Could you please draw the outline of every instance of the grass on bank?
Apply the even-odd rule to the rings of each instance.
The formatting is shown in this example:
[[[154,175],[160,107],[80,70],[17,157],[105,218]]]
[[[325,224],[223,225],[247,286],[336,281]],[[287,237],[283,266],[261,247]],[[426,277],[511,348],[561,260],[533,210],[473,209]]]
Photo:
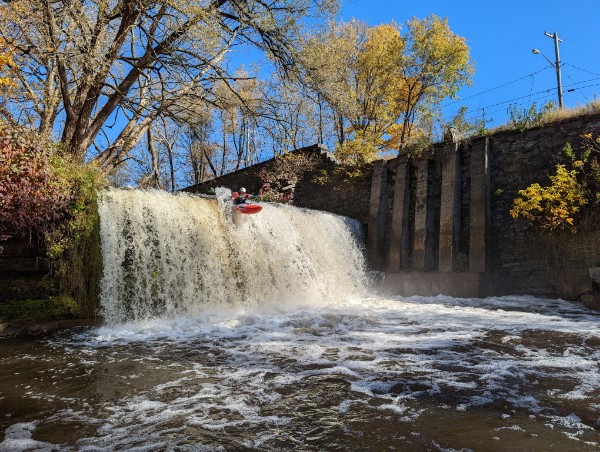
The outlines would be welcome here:
[[[78,306],[75,300],[69,296],[62,295],[50,297],[46,299],[38,299],[16,300],[4,302],[0,302],[0,321],[15,323],[43,322],[48,321],[68,319],[72,319],[76,317],[78,310]]]
[[[515,130],[524,131],[531,128],[549,125],[562,122],[570,119],[592,115],[596,114],[600,114],[600,99],[598,99],[577,107],[560,109],[556,108],[553,102],[542,106],[538,109],[535,103],[528,109],[519,110],[515,107],[511,109],[509,108],[510,119],[507,123],[489,130],[486,134],[491,135],[497,132]]]

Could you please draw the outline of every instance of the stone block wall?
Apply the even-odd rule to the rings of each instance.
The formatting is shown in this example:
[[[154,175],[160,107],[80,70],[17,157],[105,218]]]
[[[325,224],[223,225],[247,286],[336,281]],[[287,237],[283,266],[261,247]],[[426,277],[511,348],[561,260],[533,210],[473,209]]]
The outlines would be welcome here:
[[[359,176],[345,173],[324,146],[315,145],[296,150],[293,152],[311,154],[317,156],[317,163],[314,169],[299,175],[299,179],[295,186],[294,199],[295,206],[327,211],[357,219],[365,226],[368,222],[370,186],[371,182],[371,166],[367,165]],[[226,187],[236,192],[243,185],[250,193],[258,193],[262,184],[259,174],[262,170],[272,169],[276,159],[271,159],[198,185],[187,187],[184,191],[207,194],[213,192],[216,187]]]
[[[577,234],[566,233],[549,238],[537,235],[528,230],[524,223],[512,219],[508,213],[519,190],[535,182],[549,183],[549,175],[554,173],[556,164],[564,162],[564,147],[568,142],[576,149],[582,145],[581,135],[587,133],[600,134],[600,115],[589,115],[571,119],[560,123],[523,132],[501,132],[490,137],[489,155],[490,165],[490,201],[488,271],[486,294],[525,293],[546,296],[560,296],[566,298],[576,298],[592,288],[587,268],[600,261],[600,214],[596,212],[586,219]]]
[[[42,239],[23,237],[13,234],[8,240],[0,242],[0,302],[23,299],[43,299],[57,295],[67,295],[73,298],[77,305],[77,319],[97,320],[100,291],[100,279],[102,275],[101,248],[99,222],[96,205],[90,207],[92,227],[79,237],[59,259],[50,262]]]
[[[547,183],[557,164],[565,161],[564,148],[568,142],[575,148],[582,145],[581,135],[587,133],[600,134],[600,115],[590,115],[524,131],[506,131],[457,143],[438,143],[428,150],[426,158],[411,161],[401,158],[375,162],[372,183],[368,246],[371,264],[374,268],[388,272],[388,281],[394,281],[399,293],[410,295],[406,288],[414,287],[415,271],[422,271],[420,287],[437,287],[439,276],[426,276],[430,272],[448,273],[443,279],[446,289],[456,293],[464,293],[460,281],[478,281],[478,290],[470,296],[525,294],[575,299],[592,289],[587,267],[600,265],[600,212],[592,213],[584,222],[577,234],[566,233],[549,237],[532,230],[523,222],[514,220],[509,213],[518,191],[535,182]],[[390,275],[397,272],[404,276]]]
[[[587,133],[600,134],[600,115],[587,115],[524,131],[505,131],[456,143],[437,143],[425,152],[426,158],[409,160],[402,157],[375,161],[362,178],[348,178],[323,147],[314,146],[294,151],[317,153],[321,158],[316,170],[302,174],[296,186],[294,205],[328,211],[356,218],[367,227],[367,249],[371,268],[388,272],[386,290],[412,296],[410,288],[432,291],[438,286],[448,293],[475,296],[526,294],[574,299],[592,289],[587,267],[600,265],[600,212],[591,215],[577,233],[548,237],[537,234],[520,221],[515,221],[509,213],[517,193],[534,182],[547,183],[557,164],[565,158],[563,150],[567,142],[576,148],[581,145],[581,135]],[[256,193],[260,187],[259,171],[273,164],[271,160],[194,187],[188,191],[206,193],[216,186],[225,186],[235,190],[242,184]],[[327,174],[325,183],[318,175]]]
[[[57,283],[48,275],[49,271],[48,263],[45,257],[45,250],[38,240],[13,236],[7,240],[0,242],[0,301],[15,299],[36,298],[44,298],[57,293]]]

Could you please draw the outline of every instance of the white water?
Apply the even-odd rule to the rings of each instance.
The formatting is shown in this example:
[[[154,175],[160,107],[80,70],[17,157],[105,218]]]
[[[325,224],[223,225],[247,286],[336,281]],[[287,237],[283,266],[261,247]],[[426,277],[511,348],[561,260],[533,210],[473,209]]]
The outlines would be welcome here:
[[[231,221],[231,206],[222,190],[219,201],[186,194],[173,195],[160,191],[146,191],[110,189],[100,197],[99,206],[104,274],[101,284],[101,304],[106,324],[155,318],[190,317],[209,310],[219,310],[242,305],[258,309],[269,306],[321,305],[347,299],[363,291],[365,283],[363,256],[356,242],[357,222],[343,217],[281,205],[264,205],[261,214],[243,217],[236,225]]]
[[[315,450],[597,450],[600,446],[600,315],[571,302],[522,296],[462,299],[443,296],[383,298],[366,292],[362,255],[354,240],[354,223],[341,217],[282,206],[265,205],[264,211],[235,226],[231,221],[224,191],[220,195],[221,203],[184,194],[175,196],[160,192],[110,190],[103,195],[100,204],[105,275],[101,285],[105,326],[71,332],[45,340],[0,348],[0,404],[8,414],[0,423],[0,452],[22,450]]]

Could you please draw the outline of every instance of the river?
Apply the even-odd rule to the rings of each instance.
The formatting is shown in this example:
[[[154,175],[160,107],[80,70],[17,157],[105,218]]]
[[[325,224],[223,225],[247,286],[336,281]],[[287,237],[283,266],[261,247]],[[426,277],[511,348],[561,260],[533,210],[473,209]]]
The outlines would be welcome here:
[[[184,195],[112,190],[101,201],[104,274],[101,299],[104,322],[100,327],[74,329],[36,338],[0,340],[0,451],[39,450],[398,450],[597,450],[600,446],[600,316],[576,303],[523,296],[480,299],[437,297],[385,297],[368,283],[356,224],[345,218],[281,206],[267,206],[257,217],[234,226],[221,203]]]

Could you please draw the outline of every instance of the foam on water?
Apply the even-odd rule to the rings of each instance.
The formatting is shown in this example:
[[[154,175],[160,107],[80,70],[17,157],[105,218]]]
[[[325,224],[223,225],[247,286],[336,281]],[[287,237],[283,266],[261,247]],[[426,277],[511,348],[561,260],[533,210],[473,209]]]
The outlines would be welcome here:
[[[0,444],[0,452],[22,452],[34,450],[40,452],[49,452],[57,450],[54,445],[32,439],[32,434],[35,429],[38,422],[29,422],[27,423],[19,423],[11,425],[5,432],[5,438]]]
[[[51,341],[72,361],[86,369],[108,368],[125,369],[117,374],[121,390],[115,388],[115,375],[96,373],[93,379],[96,394],[119,394],[102,397],[100,404],[62,409],[43,421],[66,424],[84,421],[95,428],[95,433],[77,440],[77,448],[105,447],[112,448],[150,447],[185,449],[191,441],[195,446],[214,435],[206,444],[224,444],[215,439],[224,432],[237,438],[239,447],[272,448],[287,435],[306,421],[296,407],[312,407],[324,416],[338,416],[343,434],[356,439],[368,433],[365,417],[382,420],[396,427],[416,425],[434,411],[448,421],[492,405],[498,407],[496,424],[479,435],[527,435],[529,441],[555,432],[564,438],[563,447],[597,447],[596,423],[600,420],[599,392],[600,316],[570,302],[522,297],[463,299],[444,297],[383,298],[371,296],[318,306],[287,306],[253,311],[243,304],[218,312],[204,312],[192,317],[167,317],[105,326]],[[434,440],[448,446],[443,436]],[[203,432],[198,440],[193,432]]]
[[[257,429],[245,445],[254,448],[273,440],[273,431],[282,432],[294,425],[295,412],[284,407],[290,403],[285,394],[293,392],[296,404],[303,404],[310,395],[298,389],[324,378],[333,378],[348,387],[330,408],[347,420],[367,409],[396,416],[398,422],[413,423],[426,414],[422,399],[438,400],[439,408],[463,413],[501,401],[513,407],[499,431],[532,432],[530,425],[514,422],[514,408],[530,414],[530,423],[551,426],[572,440],[595,447],[598,441],[589,439],[597,427],[574,413],[559,413],[551,404],[570,406],[572,400],[590,404],[587,409],[600,421],[600,410],[593,402],[598,400],[600,351],[594,345],[600,338],[600,316],[574,304],[558,300],[549,301],[531,297],[475,299],[458,299],[442,296],[432,298],[394,298],[366,297],[332,305],[251,311],[243,306],[223,312],[105,326],[59,341],[58,345],[77,354],[86,349],[85,361],[93,361],[94,354],[114,363],[139,355],[137,368],[168,371],[172,376],[143,391],[107,403],[108,417],[91,421],[98,425],[97,437],[81,439],[78,446],[112,444],[126,448],[148,435],[164,447],[185,443],[185,428],[200,428],[204,431],[245,431]],[[56,416],[63,421],[88,416],[84,410]],[[174,424],[179,428],[167,435]]]

